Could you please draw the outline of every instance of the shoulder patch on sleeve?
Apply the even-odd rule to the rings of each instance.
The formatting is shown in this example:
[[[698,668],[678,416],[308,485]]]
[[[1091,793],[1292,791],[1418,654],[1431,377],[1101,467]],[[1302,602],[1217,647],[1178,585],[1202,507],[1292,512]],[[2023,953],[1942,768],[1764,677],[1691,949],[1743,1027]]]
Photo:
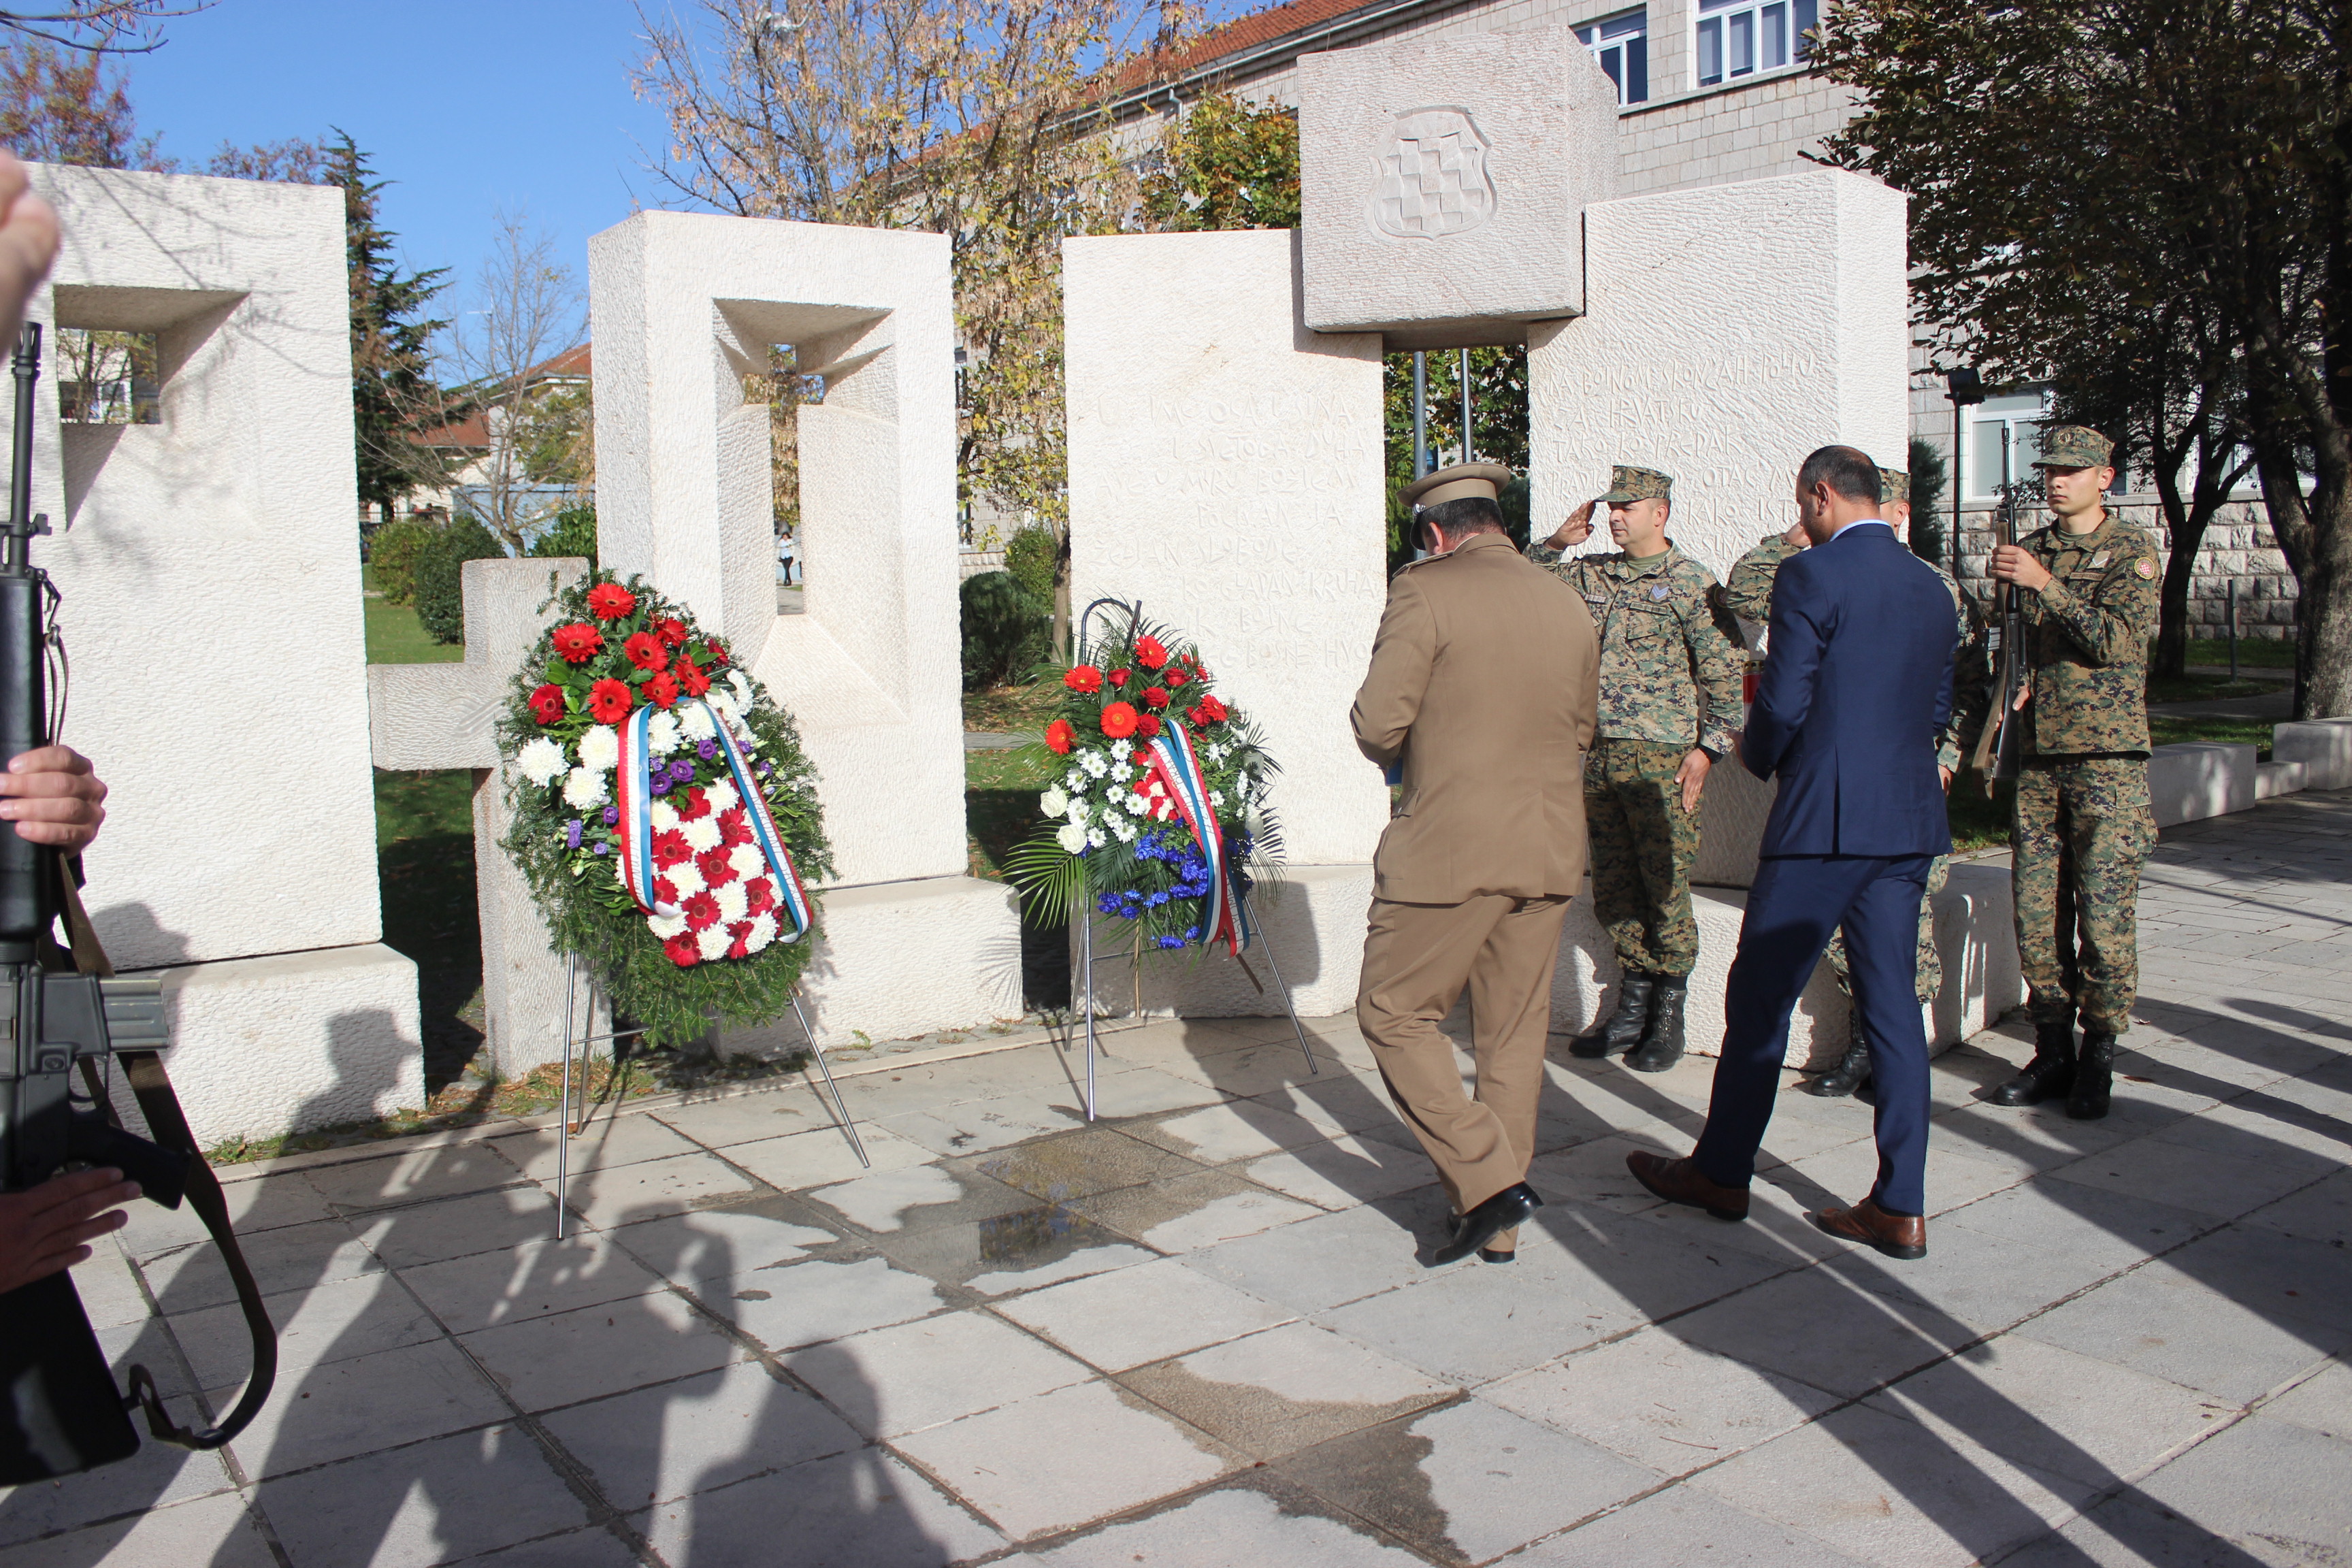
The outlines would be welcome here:
[[[2144,579],[2152,579],[2156,574],[2156,567],[2153,558],[2148,556],[2141,556],[2135,563],[2134,569],[2137,575]]]

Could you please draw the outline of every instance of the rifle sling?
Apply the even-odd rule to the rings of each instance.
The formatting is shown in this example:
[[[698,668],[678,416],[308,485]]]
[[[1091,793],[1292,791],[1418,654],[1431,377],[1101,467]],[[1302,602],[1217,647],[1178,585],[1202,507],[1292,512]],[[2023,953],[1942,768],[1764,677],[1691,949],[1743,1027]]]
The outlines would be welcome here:
[[[128,1379],[132,1392],[126,1403],[142,1407],[151,1433],[159,1441],[197,1450],[218,1448],[249,1426],[272,1390],[278,1361],[277,1337],[257,1284],[237,1242],[221,1186],[191,1131],[159,1052],[128,1051],[119,1054],[126,1078],[156,1144],[189,1154],[185,1200],[205,1224],[231,1276],[252,1341],[253,1368],[240,1399],[226,1419],[215,1427],[194,1431],[178,1424],[167,1411],[152,1374],[142,1365],[133,1365]],[[110,976],[115,973],[89,921],[72,878],[59,864],[60,905],[74,966],[79,973]],[[98,1090],[94,1064],[84,1062],[86,1079]],[[110,1100],[100,1095],[110,1120],[118,1121]]]

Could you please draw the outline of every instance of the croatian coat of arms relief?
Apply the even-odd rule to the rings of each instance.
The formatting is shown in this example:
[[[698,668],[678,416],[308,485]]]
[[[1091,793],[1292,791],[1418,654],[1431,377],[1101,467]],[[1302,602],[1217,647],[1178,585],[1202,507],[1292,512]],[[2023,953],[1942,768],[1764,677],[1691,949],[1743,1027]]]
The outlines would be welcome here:
[[[1369,221],[1381,233],[1404,239],[1436,239],[1468,233],[1488,221],[1496,212],[1496,195],[1487,167],[1488,145],[1466,109],[1436,105],[1400,112],[1373,155],[1376,178],[1368,205]]]

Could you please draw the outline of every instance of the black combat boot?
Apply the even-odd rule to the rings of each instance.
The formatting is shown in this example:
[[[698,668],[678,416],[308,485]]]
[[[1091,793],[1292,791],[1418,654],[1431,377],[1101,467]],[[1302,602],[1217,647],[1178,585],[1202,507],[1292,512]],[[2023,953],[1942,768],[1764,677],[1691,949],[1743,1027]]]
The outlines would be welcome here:
[[[2114,1034],[2086,1029],[2083,1037],[2081,1055],[2075,1070],[2066,1109],[2067,1115],[2073,1120],[2090,1121],[2102,1119],[2108,1113],[2116,1037]]]
[[[1850,1043],[1843,1058],[1833,1068],[1819,1075],[1806,1087],[1812,1095],[1827,1098],[1840,1098],[1851,1096],[1870,1079],[1871,1071],[1867,1040],[1860,1011],[1858,1005],[1850,1008]]]
[[[1614,1012],[1593,1032],[1578,1037],[1570,1047],[1571,1056],[1586,1059],[1598,1059],[1629,1051],[1642,1039],[1651,1011],[1654,988],[1660,977],[1628,968],[1622,973]]]
[[[1639,1045],[1628,1058],[1628,1067],[1645,1073],[1663,1072],[1675,1064],[1685,1053],[1685,1004],[1688,975],[1658,975],[1655,980],[1648,1020]]]
[[[2065,1096],[2074,1085],[2075,1071],[2073,1016],[2071,1010],[2062,1016],[2036,1021],[2036,1046],[2034,1057],[2016,1077],[1998,1086],[1988,1098],[1990,1103],[2003,1106],[2029,1106],[2045,1100]]]

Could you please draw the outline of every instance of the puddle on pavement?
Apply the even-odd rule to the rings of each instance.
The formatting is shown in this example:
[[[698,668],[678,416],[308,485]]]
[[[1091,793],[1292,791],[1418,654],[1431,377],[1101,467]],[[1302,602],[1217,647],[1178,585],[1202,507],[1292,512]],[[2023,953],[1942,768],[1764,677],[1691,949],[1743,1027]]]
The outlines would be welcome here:
[[[993,1154],[974,1157],[973,1167],[978,1173],[1050,1202],[1066,1202],[1108,1191],[1196,1173],[1202,1168],[1193,1162],[1109,1129],[1099,1128],[1034,1141]]]
[[[1459,1398],[1455,1390],[1419,1393],[1385,1404],[1296,1398],[1254,1384],[1220,1382],[1200,1375],[1176,1359],[1137,1368],[1116,1380],[1223,1442],[1261,1459],[1273,1458]]]
[[[1139,1252],[1122,1236],[1055,1203],[884,1237],[878,1244],[891,1259],[944,1284],[969,1285],[980,1279],[990,1294],[1024,1287],[1081,1254],[1100,1248],[1122,1255]],[[1080,1266],[1068,1276],[1095,1270]]]
[[[1290,1480],[1388,1531],[1441,1563],[1465,1564],[1472,1559],[1450,1535],[1450,1515],[1435,1500],[1432,1478],[1425,1465],[1436,1448],[1433,1440],[1412,1430],[1417,1414],[1330,1441],[1282,1460],[1278,1469]]]

